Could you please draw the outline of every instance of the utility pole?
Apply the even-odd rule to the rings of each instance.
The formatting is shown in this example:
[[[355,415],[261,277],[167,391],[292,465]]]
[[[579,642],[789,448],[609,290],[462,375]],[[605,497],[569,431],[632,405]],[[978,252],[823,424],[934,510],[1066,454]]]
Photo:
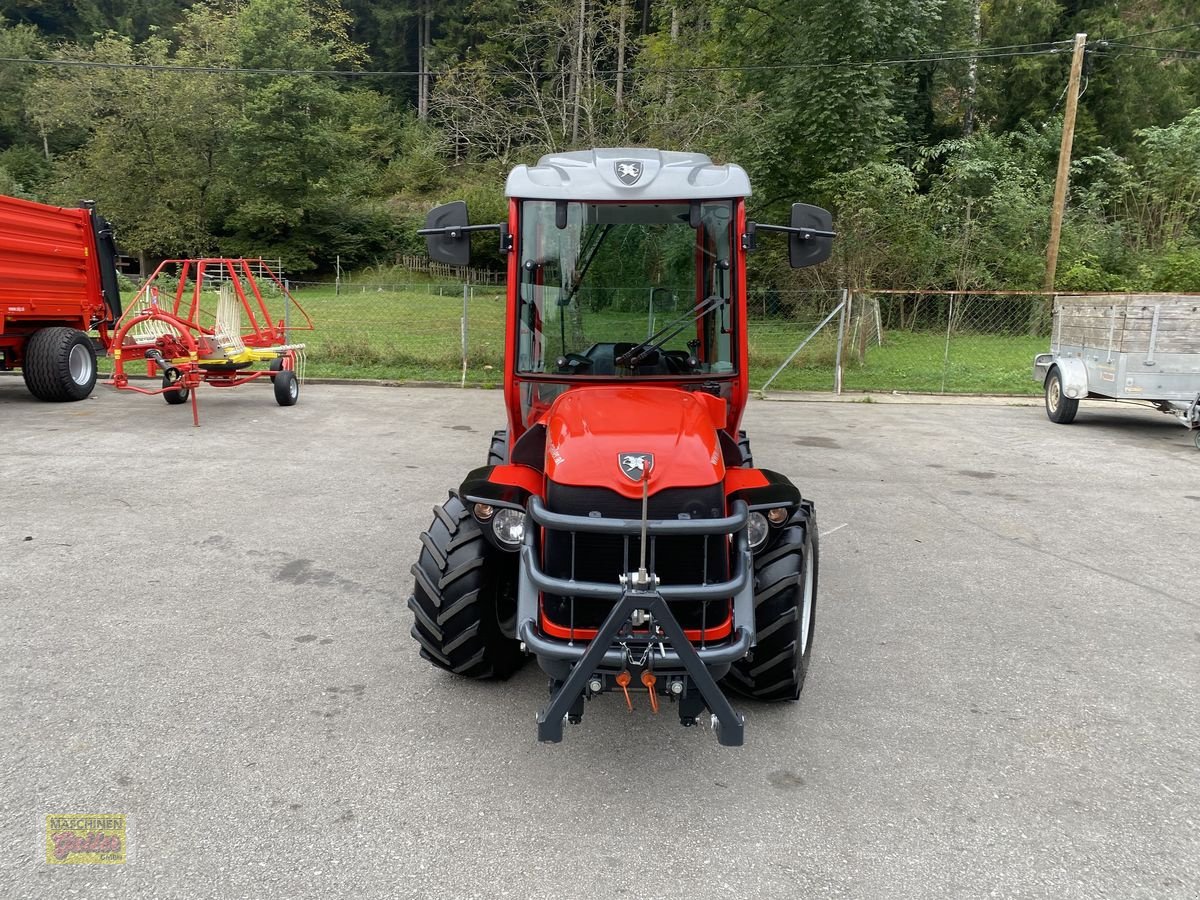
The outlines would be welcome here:
[[[1043,289],[1052,293],[1054,287],[1059,246],[1068,183],[1082,64],[1087,35],[1083,33],[1076,33],[1074,40],[1072,62],[1067,90],[1066,105],[1052,210]]]
[[[624,83],[624,74],[626,54],[626,28],[627,0],[620,0],[619,13],[619,23],[617,77],[616,83],[615,102],[616,109],[620,111],[623,105]]]
[[[572,76],[573,80],[573,92],[574,96],[571,135],[572,146],[578,143],[583,70],[583,48],[585,33],[585,24],[587,11],[586,0],[580,0],[578,17],[577,42]]]
[[[430,90],[430,77],[428,72],[431,16],[428,0],[422,0],[418,14],[418,120],[423,121],[428,119]]]
[[[969,59],[967,78],[966,104],[963,132],[965,137],[970,137],[973,131],[978,80],[978,51],[981,40],[981,6],[982,0],[973,0],[972,7],[972,52]]]

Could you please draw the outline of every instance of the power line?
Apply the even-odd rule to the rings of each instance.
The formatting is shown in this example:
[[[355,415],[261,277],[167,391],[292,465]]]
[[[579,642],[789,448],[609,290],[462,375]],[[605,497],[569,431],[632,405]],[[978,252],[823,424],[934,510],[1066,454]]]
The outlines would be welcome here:
[[[1050,55],[1063,52],[1064,41],[1035,44],[941,50],[913,57],[855,61],[845,60],[821,63],[792,63],[681,67],[673,68],[592,70],[595,75],[610,75],[689,74],[703,72],[782,71],[830,69],[863,69],[913,64],[977,60],[984,61],[1022,56]],[[124,63],[71,59],[48,59],[13,57],[0,57],[0,63],[68,68],[222,75],[315,76],[351,78],[388,77],[446,76],[450,71],[304,69],[204,66],[149,63]],[[517,70],[483,70],[479,73],[497,77],[514,76],[525,77],[528,73]]]
[[[1194,22],[1185,24],[1157,29],[1140,33],[1125,35],[1112,39],[1113,42],[1120,42],[1152,35],[1200,27],[1200,22]]]
[[[1161,48],[1113,42],[1102,42],[1108,47],[1112,47],[1131,50],[1148,51],[1159,54],[1164,54],[1182,59],[1196,58],[1200,58],[1200,50],[1188,48]]]

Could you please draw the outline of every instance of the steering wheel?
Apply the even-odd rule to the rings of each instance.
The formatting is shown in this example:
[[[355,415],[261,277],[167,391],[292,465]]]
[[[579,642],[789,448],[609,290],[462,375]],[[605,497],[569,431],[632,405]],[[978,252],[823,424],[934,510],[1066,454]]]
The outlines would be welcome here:
[[[593,364],[593,360],[589,357],[585,355],[571,352],[559,357],[556,361],[556,366],[560,374],[577,374],[584,369],[590,369]]]

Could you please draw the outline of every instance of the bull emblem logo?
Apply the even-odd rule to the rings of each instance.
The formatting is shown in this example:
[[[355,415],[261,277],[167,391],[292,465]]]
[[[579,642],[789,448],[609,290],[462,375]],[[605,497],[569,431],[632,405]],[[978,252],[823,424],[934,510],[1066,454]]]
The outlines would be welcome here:
[[[618,455],[618,460],[621,471],[630,479],[637,482],[643,481],[652,469],[654,462],[654,455],[649,453],[626,453]]]
[[[621,183],[626,186],[631,186],[637,183],[643,173],[644,168],[642,162],[634,160],[624,160],[616,163],[615,166],[616,175]]]

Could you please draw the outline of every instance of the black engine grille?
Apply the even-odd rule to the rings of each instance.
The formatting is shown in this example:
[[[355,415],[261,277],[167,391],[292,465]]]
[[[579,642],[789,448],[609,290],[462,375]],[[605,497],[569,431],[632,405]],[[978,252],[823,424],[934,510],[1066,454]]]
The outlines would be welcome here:
[[[577,533],[572,554],[572,533],[546,530],[543,565],[547,573],[557,577],[614,584],[620,575],[637,569],[640,556],[640,537]],[[705,536],[661,536],[651,541],[647,551],[647,567],[667,586],[727,580],[729,563],[727,543],[724,535]],[[605,488],[571,486],[548,483],[546,505],[551,511],[579,516],[596,515],[607,518],[641,519],[642,507],[641,499],[629,499]],[[683,516],[693,519],[717,518],[725,515],[722,484],[695,488],[668,488],[648,497],[649,519],[674,519]],[[597,628],[611,607],[606,602],[547,594],[543,599],[545,615],[558,626],[587,629]],[[685,602],[672,602],[672,611],[686,629],[718,626],[728,617],[729,601]]]

